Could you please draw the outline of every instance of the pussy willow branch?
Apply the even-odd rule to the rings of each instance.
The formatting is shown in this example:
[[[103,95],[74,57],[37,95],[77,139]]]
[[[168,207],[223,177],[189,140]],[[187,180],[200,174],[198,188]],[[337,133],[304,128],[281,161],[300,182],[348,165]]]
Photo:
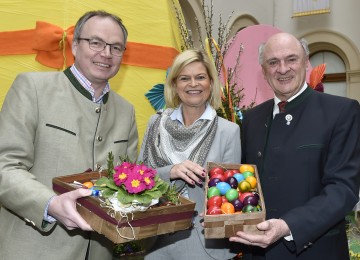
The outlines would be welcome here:
[[[229,49],[235,41],[235,36],[229,40],[230,30],[229,25],[233,12],[231,14],[225,22],[224,21],[222,16],[220,15],[219,20],[217,40],[217,44],[220,50],[220,56],[216,49],[212,40],[216,38],[213,35],[213,14],[214,16],[213,7],[213,0],[211,0],[210,6],[205,5],[205,0],[201,0],[202,16],[204,23],[205,36],[209,39],[209,43],[210,51],[213,57],[218,74],[218,76],[222,74],[223,59],[226,55]],[[244,106],[240,107],[240,104],[244,97],[243,90],[244,90],[243,86],[237,86],[238,70],[241,68],[240,63],[240,57],[244,47],[241,44],[236,58],[236,63],[233,68],[226,68],[227,72],[227,76],[226,78],[229,89],[227,90],[223,88],[224,99],[222,101],[223,109],[218,109],[218,115],[231,121],[235,106],[242,111],[243,111],[254,106],[255,102],[254,101],[248,106]],[[175,5],[173,0],[173,5],[175,10],[177,22],[178,22],[181,36],[184,46],[181,46],[181,50],[191,49],[195,48],[194,40],[192,37],[192,32],[187,27],[182,15],[181,10],[178,10]],[[202,31],[202,27],[198,19],[195,18],[196,27],[195,32],[198,36],[199,43],[197,44],[201,50],[206,51]],[[235,114],[235,120],[240,126],[241,122],[237,114]],[[230,91],[231,100],[229,100],[227,91]]]

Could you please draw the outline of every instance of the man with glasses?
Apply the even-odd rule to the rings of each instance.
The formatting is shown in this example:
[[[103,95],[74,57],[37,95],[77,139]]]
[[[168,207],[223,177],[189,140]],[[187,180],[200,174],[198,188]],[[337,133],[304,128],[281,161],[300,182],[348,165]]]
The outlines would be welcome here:
[[[112,151],[117,156],[128,156],[131,160],[136,160],[138,137],[134,109],[132,105],[110,89],[109,79],[115,76],[119,70],[127,39],[127,31],[119,17],[103,11],[92,11],[83,15],[78,21],[75,28],[72,50],[75,57],[75,63],[63,72],[45,72],[23,73],[16,78],[6,97],[0,115],[0,202],[3,206],[0,212],[0,259],[108,259],[112,259],[111,241],[93,231],[76,210],[76,199],[92,194],[90,190],[80,189],[59,195],[52,191],[52,177],[82,172],[88,169],[98,170],[106,167],[108,152]]]

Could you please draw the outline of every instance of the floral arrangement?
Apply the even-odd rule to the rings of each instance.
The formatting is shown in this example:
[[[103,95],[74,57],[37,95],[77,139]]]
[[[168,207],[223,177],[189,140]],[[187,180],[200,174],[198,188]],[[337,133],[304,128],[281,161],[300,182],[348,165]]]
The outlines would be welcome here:
[[[119,163],[114,166],[114,156],[112,152],[109,152],[107,162],[107,175],[102,177],[95,182],[95,189],[99,191],[99,198],[102,202],[102,206],[109,209],[108,214],[113,217],[120,216],[119,222],[127,222],[128,226],[133,230],[131,221],[134,215],[132,213],[136,211],[145,211],[151,207],[156,207],[172,205],[180,205],[180,195],[176,190],[175,186],[163,181],[157,174],[156,170],[143,164],[142,162],[133,162],[127,157],[123,158],[119,156]],[[114,258],[131,257],[142,259],[144,252],[143,245],[138,241],[130,241],[125,243],[115,244],[113,250],[113,254]],[[116,227],[118,234],[123,238],[130,240],[135,239],[135,233],[133,232],[132,236],[128,237],[122,232],[122,228]]]
[[[101,191],[101,197],[102,197],[110,201],[117,200],[121,206],[127,207],[137,205],[141,205],[147,207],[158,203],[159,199],[169,192],[169,184],[161,179],[156,173],[156,170],[149,167],[141,163],[134,163],[128,160],[128,158],[120,158],[121,163],[114,167],[114,157],[111,151],[108,156],[108,176],[100,178],[96,181],[96,185]]]

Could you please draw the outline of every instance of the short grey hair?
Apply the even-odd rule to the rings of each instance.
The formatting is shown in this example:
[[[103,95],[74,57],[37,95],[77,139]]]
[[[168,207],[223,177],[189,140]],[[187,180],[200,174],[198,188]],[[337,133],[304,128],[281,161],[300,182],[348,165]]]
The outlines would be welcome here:
[[[260,65],[263,65],[264,60],[263,55],[265,44],[265,42],[259,45],[258,52],[258,60]],[[309,56],[310,52],[308,47],[308,43],[306,39],[303,38],[299,40],[299,42],[303,49],[305,54],[305,56]]]
[[[80,17],[75,26],[74,33],[73,42],[78,42],[84,25],[90,18],[97,16],[104,18],[108,17],[115,21],[120,27],[124,35],[124,45],[126,45],[127,38],[128,34],[127,30],[122,21],[121,18],[116,15],[107,12],[102,10],[97,10],[95,11],[91,11],[87,12],[82,16]]]

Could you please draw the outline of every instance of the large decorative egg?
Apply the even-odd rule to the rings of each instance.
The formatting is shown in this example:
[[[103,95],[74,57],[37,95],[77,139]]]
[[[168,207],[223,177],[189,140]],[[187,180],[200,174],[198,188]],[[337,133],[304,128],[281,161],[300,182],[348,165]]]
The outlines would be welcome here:
[[[258,192],[256,191],[251,192],[255,195],[253,196],[255,196],[259,199],[257,200],[260,200],[260,196]]]
[[[247,192],[251,190],[251,185],[248,181],[245,180],[241,181],[238,185],[238,189],[242,192]]]
[[[232,176],[237,179],[238,183],[245,179],[243,175],[240,173],[236,173]]]
[[[228,190],[232,188],[231,187],[229,183],[225,182],[220,182],[216,184],[216,188],[219,189],[219,190],[221,194],[221,195],[225,195]]]
[[[257,207],[249,204],[250,205],[245,205],[242,210],[243,213],[257,212],[259,211]]]
[[[234,177],[228,177],[226,180],[227,183],[230,183],[228,184],[232,187],[230,188],[237,189],[238,187],[238,182],[236,178]]]
[[[233,202],[232,201],[239,198],[239,195],[237,190],[232,188],[230,189],[226,192],[225,196],[229,202]]]
[[[242,193],[239,198],[242,202],[243,202],[246,197],[249,196],[253,196],[253,193],[251,192],[244,192],[246,193]]]
[[[214,196],[219,196],[220,194],[220,190],[215,186],[211,187],[210,187],[207,192],[207,197],[210,198]]]
[[[243,203],[238,199],[236,199],[230,202],[234,205],[235,211],[241,211],[243,207]]]
[[[221,182],[221,179],[217,178],[212,178],[214,179],[210,179],[208,183],[208,186],[211,187],[216,186],[217,183]]]
[[[257,206],[259,201],[257,197],[255,195],[252,195],[245,197],[243,201],[244,206],[245,205],[248,205]]]
[[[250,176],[254,176],[254,173],[250,171],[244,171],[246,172],[242,172],[242,176],[243,175],[245,179]]]

